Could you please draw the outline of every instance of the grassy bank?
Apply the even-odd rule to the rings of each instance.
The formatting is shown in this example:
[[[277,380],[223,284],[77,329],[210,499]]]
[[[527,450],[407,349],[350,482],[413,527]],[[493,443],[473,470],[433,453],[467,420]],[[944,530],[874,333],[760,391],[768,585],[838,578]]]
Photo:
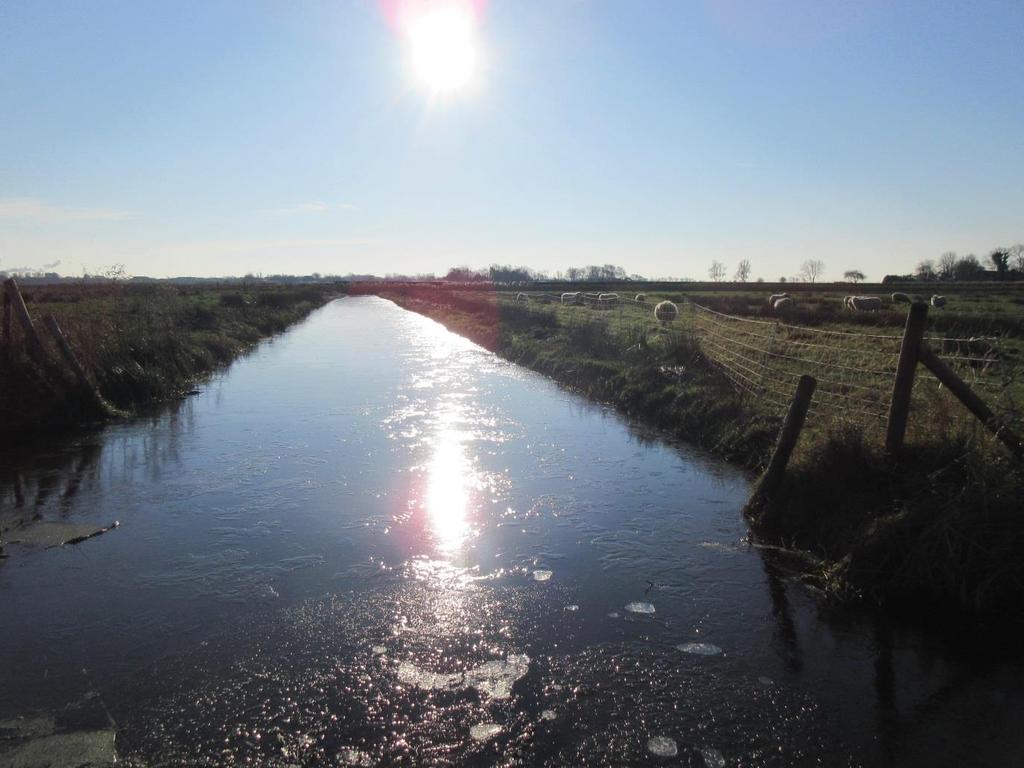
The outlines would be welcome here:
[[[31,356],[23,333],[15,321],[10,345],[0,350],[0,432],[8,436],[3,450],[17,450],[40,438],[109,416],[110,412],[134,413],[151,404],[178,397],[194,387],[196,381],[230,361],[262,339],[286,329],[339,291],[323,286],[187,287],[167,285],[62,285],[25,287],[22,295],[47,349],[43,360]],[[41,322],[50,313],[56,318],[86,373],[110,408],[104,409],[71,374]]]
[[[917,423],[906,450],[896,459],[885,455],[875,433],[842,420],[818,420],[803,434],[783,487],[768,507],[747,510],[757,536],[810,553],[816,563],[806,575],[837,600],[867,600],[892,607],[1003,622],[1020,622],[1024,612],[1024,560],[1018,556],[1024,543],[1024,472],[969,419],[950,419],[947,414],[938,424]],[[780,427],[780,415],[754,398],[742,396],[682,325],[616,324],[610,314],[535,303],[520,304],[486,291],[452,291],[434,287],[380,286],[363,288],[437,320],[508,359],[552,377],[572,389],[756,471],[764,467]],[[941,419],[944,406],[936,407],[928,418]]]

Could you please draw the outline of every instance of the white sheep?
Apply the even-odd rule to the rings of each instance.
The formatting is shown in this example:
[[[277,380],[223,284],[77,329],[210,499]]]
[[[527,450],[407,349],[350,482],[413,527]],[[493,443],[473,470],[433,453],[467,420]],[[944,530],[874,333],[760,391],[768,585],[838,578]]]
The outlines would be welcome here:
[[[875,311],[882,308],[882,301],[880,297],[876,296],[855,296],[851,298],[851,305],[853,309],[860,311]]]
[[[933,307],[940,308],[946,306],[946,297],[939,295],[932,295],[930,302]]]
[[[521,292],[516,295],[515,299],[516,303],[528,303],[528,296],[524,293]]]
[[[637,293],[634,299],[635,303],[646,303],[647,299],[646,294],[642,293]]]
[[[656,319],[664,323],[674,321],[678,315],[678,308],[676,304],[670,301],[664,300],[655,305],[654,310],[654,315]]]
[[[895,292],[891,294],[891,301],[894,303],[913,303],[909,295],[905,293],[901,292]]]
[[[780,311],[787,310],[794,306],[794,302],[792,298],[787,296],[777,298],[773,303],[772,308],[776,311]]]
[[[783,298],[790,298],[788,293],[782,292],[784,293],[774,294],[770,295],[767,302],[770,306],[774,307],[776,301]]]

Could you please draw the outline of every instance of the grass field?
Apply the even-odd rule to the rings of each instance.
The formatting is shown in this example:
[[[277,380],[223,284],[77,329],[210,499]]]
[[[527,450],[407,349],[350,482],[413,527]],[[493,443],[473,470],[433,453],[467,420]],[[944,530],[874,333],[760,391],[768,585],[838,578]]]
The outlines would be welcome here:
[[[919,366],[906,448],[895,457],[882,450],[885,419],[907,306],[886,304],[878,313],[856,313],[842,308],[846,287],[793,290],[796,305],[783,317],[773,314],[764,300],[777,286],[752,286],[746,290],[685,290],[688,285],[648,291],[643,307],[622,301],[612,309],[564,305],[554,299],[562,286],[524,287],[511,291],[431,285],[380,285],[359,286],[434,318],[513,361],[539,371],[580,392],[757,471],[765,466],[798,375],[806,372],[820,379],[814,405],[782,489],[771,502],[773,529],[764,526],[766,509],[750,510],[755,532],[820,559],[811,576],[830,594],[843,598],[859,597],[903,605],[957,607],[957,614],[1001,620],[1024,616],[1024,516],[1024,473],[1019,463],[928,373]],[[1023,293],[995,286],[944,287],[948,307],[931,310],[926,338],[1019,433]],[[679,303],[679,318],[668,325],[655,320],[651,307],[662,298]],[[644,287],[600,286],[630,299]]]
[[[87,374],[105,400],[120,412],[133,413],[150,404],[177,397],[194,386],[195,381],[258,342],[299,320],[340,290],[332,286],[200,286],[96,284],[63,284],[23,287],[22,295],[47,350],[44,362],[31,358],[23,331],[15,320],[10,344],[0,350],[0,431],[8,436],[3,449],[16,451],[35,438],[106,416],[68,371],[42,324],[44,316],[53,314]]]

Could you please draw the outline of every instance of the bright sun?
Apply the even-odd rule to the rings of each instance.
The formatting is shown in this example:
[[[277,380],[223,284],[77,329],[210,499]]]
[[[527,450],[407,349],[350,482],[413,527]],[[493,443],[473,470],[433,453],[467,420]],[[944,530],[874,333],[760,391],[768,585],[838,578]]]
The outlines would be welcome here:
[[[405,31],[408,37],[414,74],[419,81],[433,92],[451,92],[463,88],[471,82],[477,65],[476,19],[469,4],[452,0],[448,2],[434,3],[416,9],[405,20]]]

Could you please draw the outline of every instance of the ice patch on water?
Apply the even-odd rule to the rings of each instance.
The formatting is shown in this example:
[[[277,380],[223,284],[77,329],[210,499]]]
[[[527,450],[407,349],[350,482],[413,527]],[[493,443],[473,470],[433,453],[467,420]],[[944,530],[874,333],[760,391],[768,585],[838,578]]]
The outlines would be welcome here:
[[[533,580],[540,582],[545,582],[549,580],[552,575],[552,571],[548,570],[533,570]]]
[[[551,721],[556,719],[556,714],[553,710],[547,709],[542,711],[540,716],[542,720]]]
[[[502,727],[498,723],[488,722],[475,725],[470,728],[470,734],[473,739],[478,742],[486,742],[502,731]]]
[[[653,604],[644,602],[631,602],[625,606],[625,610],[632,613],[645,614],[655,614],[655,608]]]
[[[718,655],[722,653],[722,649],[718,646],[710,643],[690,642],[691,643],[680,644],[675,647],[682,652],[696,655],[709,656]]]
[[[338,755],[340,763],[344,765],[357,766],[360,768],[371,768],[374,764],[373,760],[370,755],[363,751],[355,748],[347,748],[341,750]]]
[[[675,757],[678,753],[678,748],[677,743],[673,739],[663,736],[654,736],[649,739],[647,743],[647,748],[650,753],[659,757]]]
[[[514,683],[526,674],[529,668],[530,658],[525,655],[511,655],[505,660],[497,660],[489,661],[463,672],[449,673],[434,673],[423,669],[409,662],[403,662],[399,665],[397,673],[399,681],[427,690],[455,689],[469,687],[475,688],[488,698],[499,699],[509,698]]]
[[[565,606],[564,610],[571,612],[575,612],[579,610],[579,605],[573,604]]]
[[[726,761],[724,757],[720,751],[714,748],[708,747],[704,747],[699,750],[703,758],[705,765],[709,768],[724,768]]]
[[[511,655],[504,661],[498,660],[490,661],[469,670],[465,674],[463,685],[477,688],[488,697],[498,699],[504,699],[509,697],[514,683],[528,672],[530,660],[527,655]]]

